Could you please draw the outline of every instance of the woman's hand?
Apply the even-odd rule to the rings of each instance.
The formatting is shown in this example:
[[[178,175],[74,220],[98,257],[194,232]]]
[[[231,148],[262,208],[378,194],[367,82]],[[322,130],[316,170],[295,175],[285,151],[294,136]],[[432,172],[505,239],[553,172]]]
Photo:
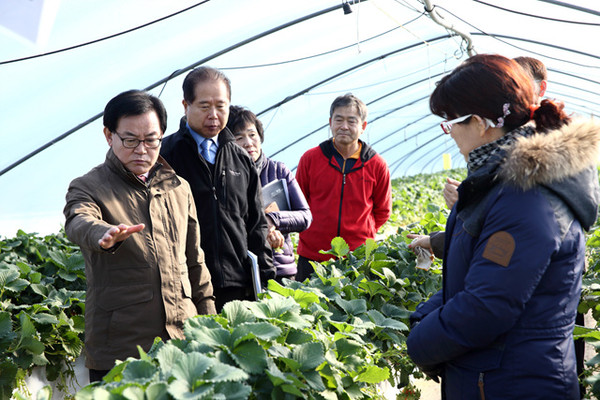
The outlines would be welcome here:
[[[449,209],[451,209],[458,199],[458,193],[457,189],[461,182],[448,177],[445,186],[443,190],[443,196],[446,204]]]
[[[282,233],[274,227],[270,227],[269,232],[267,236],[267,240],[272,249],[276,250],[282,247],[284,243],[284,237]]]
[[[414,239],[408,246],[409,248],[414,250],[415,247],[421,247],[426,249],[433,253],[433,251],[431,247],[430,237],[429,235],[407,234],[407,238]]]

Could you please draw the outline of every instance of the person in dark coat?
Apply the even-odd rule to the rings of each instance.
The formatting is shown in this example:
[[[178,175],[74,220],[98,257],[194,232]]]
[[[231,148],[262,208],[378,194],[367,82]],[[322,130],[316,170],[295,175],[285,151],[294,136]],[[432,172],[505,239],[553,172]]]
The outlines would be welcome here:
[[[498,55],[482,55],[472,56],[439,82],[430,99],[432,113],[451,120],[442,122],[443,131],[452,136],[468,163],[468,175],[459,188],[458,200],[447,221],[443,255],[443,288],[426,302],[419,305],[411,317],[411,330],[407,340],[408,354],[429,377],[442,378],[442,391],[444,399],[579,399],[579,390],[572,333],[581,289],[581,277],[585,259],[585,232],[595,223],[600,196],[596,163],[600,152],[600,126],[596,121],[571,118],[564,113],[562,103],[544,99],[539,106],[532,103],[534,89],[531,80],[515,61]],[[430,246],[423,237],[419,245]]]
[[[276,202],[263,203],[269,225],[269,233],[267,239],[273,250],[273,263],[277,270],[277,279],[280,283],[284,277],[293,280],[297,272],[293,244],[289,234],[293,232],[300,232],[308,228],[312,221],[312,216],[305,198],[294,176],[283,162],[273,160],[265,156],[262,150],[262,144],[264,140],[264,129],[262,123],[252,111],[239,106],[231,106],[229,121],[227,125],[236,138],[236,143],[246,150],[254,162],[260,176],[261,184],[263,188],[269,183],[279,180],[284,180],[289,209],[280,209]]]
[[[252,280],[250,251],[257,257],[262,285],[266,286],[269,279],[275,278],[275,269],[272,264],[271,249],[266,240],[268,225],[262,206],[259,176],[247,152],[236,145],[232,133],[226,128],[229,112],[231,93],[230,81],[221,71],[208,67],[197,67],[184,78],[183,89],[185,116],[181,119],[179,131],[164,138],[161,154],[179,175],[188,181],[191,187],[197,210],[201,233],[201,244],[212,279],[217,311],[221,311],[224,304],[232,300],[253,300],[255,296]]]

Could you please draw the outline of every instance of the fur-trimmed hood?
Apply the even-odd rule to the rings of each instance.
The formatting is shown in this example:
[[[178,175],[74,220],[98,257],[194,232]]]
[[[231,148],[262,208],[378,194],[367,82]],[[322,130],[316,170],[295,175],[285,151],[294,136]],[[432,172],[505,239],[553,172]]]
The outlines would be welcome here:
[[[502,180],[527,190],[537,185],[558,182],[576,174],[592,166],[596,166],[600,160],[600,122],[593,120],[575,120],[562,128],[543,134],[537,134],[527,137],[520,137],[508,151],[500,173]]]
[[[499,178],[507,184],[511,184],[526,190],[541,185],[551,190],[564,200],[575,213],[584,226],[591,226],[595,222],[600,195],[597,166],[600,161],[600,122],[593,120],[575,119],[571,123],[553,131],[520,138],[507,150],[506,155],[499,172]]]

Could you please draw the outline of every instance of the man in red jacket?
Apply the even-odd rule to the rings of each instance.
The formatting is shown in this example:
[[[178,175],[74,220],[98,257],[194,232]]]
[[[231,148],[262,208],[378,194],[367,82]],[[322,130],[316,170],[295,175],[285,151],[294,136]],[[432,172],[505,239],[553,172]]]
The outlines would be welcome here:
[[[369,145],[359,139],[367,125],[367,107],[360,99],[349,93],[336,98],[330,108],[329,124],[333,137],[306,152],[299,161],[296,178],[307,200],[313,216],[313,223],[308,229],[300,233],[297,251],[299,255],[297,280],[302,281],[314,271],[309,261],[324,261],[332,257],[327,254],[321,254],[319,250],[330,250],[333,237],[341,236],[353,251],[369,238],[374,238],[377,231],[388,219],[391,213],[391,192],[390,173],[386,163]]]

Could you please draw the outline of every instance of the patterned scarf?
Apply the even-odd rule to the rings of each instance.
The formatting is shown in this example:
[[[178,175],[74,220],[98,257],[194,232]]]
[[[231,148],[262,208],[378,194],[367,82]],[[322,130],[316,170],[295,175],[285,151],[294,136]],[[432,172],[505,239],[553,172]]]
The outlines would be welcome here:
[[[500,138],[492,142],[483,145],[475,149],[470,152],[467,164],[468,172],[471,173],[478,169],[494,156],[498,155],[513,144],[521,136],[525,137],[533,135],[535,132],[531,125],[525,125],[506,133]]]

